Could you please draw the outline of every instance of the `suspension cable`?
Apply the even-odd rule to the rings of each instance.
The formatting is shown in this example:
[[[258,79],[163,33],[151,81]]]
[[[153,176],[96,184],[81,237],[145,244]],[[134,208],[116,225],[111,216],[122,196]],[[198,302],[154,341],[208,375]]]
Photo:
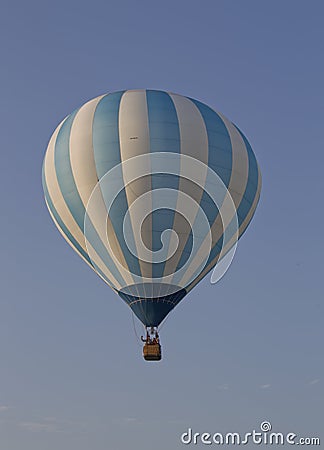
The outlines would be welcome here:
[[[141,340],[139,336],[138,335],[136,328],[136,326],[134,318],[134,313],[131,311],[132,320],[134,333],[136,338],[136,342],[138,346],[142,347]]]

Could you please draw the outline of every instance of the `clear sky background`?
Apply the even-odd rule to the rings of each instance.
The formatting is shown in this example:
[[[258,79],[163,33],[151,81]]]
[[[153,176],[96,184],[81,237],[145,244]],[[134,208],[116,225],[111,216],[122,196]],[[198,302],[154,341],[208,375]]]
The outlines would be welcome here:
[[[0,21],[1,49],[0,83],[1,207],[0,375],[0,448],[4,450],[152,450],[181,449],[180,436],[189,426],[200,432],[250,431],[266,419],[272,422],[274,430],[324,438],[323,429],[324,368],[323,355],[323,196],[324,52],[323,1],[231,1],[140,1],[90,0],[22,1],[2,0]],[[209,276],[176,308],[161,331],[165,359],[159,364],[144,363],[135,335],[130,310],[78,257],[57,232],[46,209],[41,184],[41,166],[48,140],[55,127],[67,114],[91,98],[112,90],[147,88],[169,90],[201,100],[228,117],[241,128],[250,141],[262,169],[263,187],[260,203],[250,227],[241,240],[232,267],[218,285],[210,285]]]

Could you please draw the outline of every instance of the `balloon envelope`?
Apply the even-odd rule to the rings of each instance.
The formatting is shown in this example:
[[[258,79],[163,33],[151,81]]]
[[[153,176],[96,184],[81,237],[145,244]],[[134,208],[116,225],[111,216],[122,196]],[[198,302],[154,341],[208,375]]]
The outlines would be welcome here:
[[[47,206],[54,222],[68,243],[129,306],[145,326],[158,326],[166,316],[229,250],[243,233],[251,220],[258,202],[261,188],[261,176],[255,156],[246,138],[236,126],[223,116],[199,101],[175,94],[153,90],[130,90],[107,94],[93,99],[65,118],[52,135],[45,156],[43,168],[43,184]]]

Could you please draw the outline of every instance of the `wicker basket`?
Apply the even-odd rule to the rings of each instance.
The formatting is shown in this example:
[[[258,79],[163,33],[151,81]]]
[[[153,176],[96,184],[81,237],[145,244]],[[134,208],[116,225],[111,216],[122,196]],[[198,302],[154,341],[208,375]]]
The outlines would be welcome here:
[[[161,352],[161,345],[157,343],[158,344],[151,344],[153,343],[147,344],[147,342],[144,346],[143,351],[143,355],[145,360],[150,361],[160,361],[162,357]]]

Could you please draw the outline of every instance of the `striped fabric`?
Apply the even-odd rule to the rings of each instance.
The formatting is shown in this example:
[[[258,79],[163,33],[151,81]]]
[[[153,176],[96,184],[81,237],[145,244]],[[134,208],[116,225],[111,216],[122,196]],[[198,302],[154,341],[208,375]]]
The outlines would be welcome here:
[[[43,184],[46,203],[54,223],[69,244],[101,278],[121,296],[146,326],[157,326],[176,305],[215,265],[218,261],[236,242],[234,219],[237,220],[238,236],[242,235],[252,218],[260,196],[261,176],[255,156],[247,140],[238,128],[223,116],[201,102],[175,94],[152,90],[129,90],[104,95],[89,101],[62,121],[50,138],[43,165]],[[225,194],[220,204],[214,204],[209,181],[211,172],[216,174],[227,189],[237,214],[224,224],[221,215],[226,203]]]

